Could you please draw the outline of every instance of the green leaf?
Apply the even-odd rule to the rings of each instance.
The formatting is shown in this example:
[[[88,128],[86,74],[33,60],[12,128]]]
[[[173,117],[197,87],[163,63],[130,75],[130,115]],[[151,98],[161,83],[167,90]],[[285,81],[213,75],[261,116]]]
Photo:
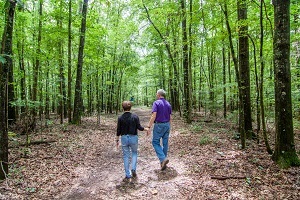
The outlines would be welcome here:
[[[6,61],[6,60],[1,54],[0,56],[0,61],[3,65]]]

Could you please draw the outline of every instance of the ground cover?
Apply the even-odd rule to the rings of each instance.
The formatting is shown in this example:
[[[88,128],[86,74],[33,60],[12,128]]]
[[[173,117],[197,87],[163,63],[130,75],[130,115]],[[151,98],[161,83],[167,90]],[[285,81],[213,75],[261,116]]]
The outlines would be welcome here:
[[[169,163],[166,171],[160,171],[160,165],[151,144],[151,138],[146,136],[145,132],[139,132],[138,178],[130,184],[123,183],[124,174],[121,149],[116,149],[115,138],[117,115],[103,115],[98,125],[96,116],[83,118],[81,126],[69,125],[60,125],[55,122],[47,128],[42,129],[31,136],[31,141],[50,141],[33,145],[28,149],[21,145],[24,138],[20,137],[10,140],[10,173],[7,180],[0,182],[0,199],[152,199],[294,199],[300,199],[300,168],[280,169],[272,162],[262,142],[258,143],[249,140],[246,150],[240,150],[240,141],[235,139],[236,129],[233,123],[227,121],[198,114],[191,125],[185,124],[176,112],[173,118],[170,141]],[[132,111],[139,115],[142,125],[147,125],[151,111],[147,108],[136,108]],[[296,148],[299,154],[300,146],[300,132],[295,129]],[[269,140],[273,144],[272,133]]]

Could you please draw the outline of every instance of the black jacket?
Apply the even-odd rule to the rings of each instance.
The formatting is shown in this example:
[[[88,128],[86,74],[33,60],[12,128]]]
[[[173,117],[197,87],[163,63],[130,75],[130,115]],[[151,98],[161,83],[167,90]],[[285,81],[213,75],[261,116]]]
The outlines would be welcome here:
[[[141,131],[145,130],[143,129],[145,128],[140,125],[139,117],[137,115],[130,112],[125,112],[120,116],[118,117],[117,132],[117,136],[130,134],[131,135],[137,135],[137,129]]]

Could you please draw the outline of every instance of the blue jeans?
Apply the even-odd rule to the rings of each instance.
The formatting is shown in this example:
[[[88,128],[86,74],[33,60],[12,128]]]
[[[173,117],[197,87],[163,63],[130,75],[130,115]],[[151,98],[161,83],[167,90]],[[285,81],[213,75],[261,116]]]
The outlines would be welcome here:
[[[156,154],[160,161],[161,162],[162,162],[166,159],[168,151],[168,143],[170,128],[170,124],[169,122],[167,123],[155,123],[153,130],[153,133],[152,144],[155,150]]]
[[[129,178],[131,177],[130,166],[130,156],[131,158],[131,163],[132,167],[131,169],[136,171],[137,159],[138,140],[138,136],[136,135],[122,135],[121,138],[122,148],[124,165],[125,173],[126,177]]]

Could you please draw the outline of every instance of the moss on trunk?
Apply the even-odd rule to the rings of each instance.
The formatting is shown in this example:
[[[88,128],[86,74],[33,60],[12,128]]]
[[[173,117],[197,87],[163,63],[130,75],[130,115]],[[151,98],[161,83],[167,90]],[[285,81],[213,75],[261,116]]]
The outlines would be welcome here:
[[[287,168],[291,167],[292,166],[300,166],[300,160],[297,155],[296,152],[285,152],[281,153],[282,154],[276,156],[277,158],[278,159],[274,161],[278,164],[279,167],[284,169]],[[274,160],[274,157],[273,158]]]

